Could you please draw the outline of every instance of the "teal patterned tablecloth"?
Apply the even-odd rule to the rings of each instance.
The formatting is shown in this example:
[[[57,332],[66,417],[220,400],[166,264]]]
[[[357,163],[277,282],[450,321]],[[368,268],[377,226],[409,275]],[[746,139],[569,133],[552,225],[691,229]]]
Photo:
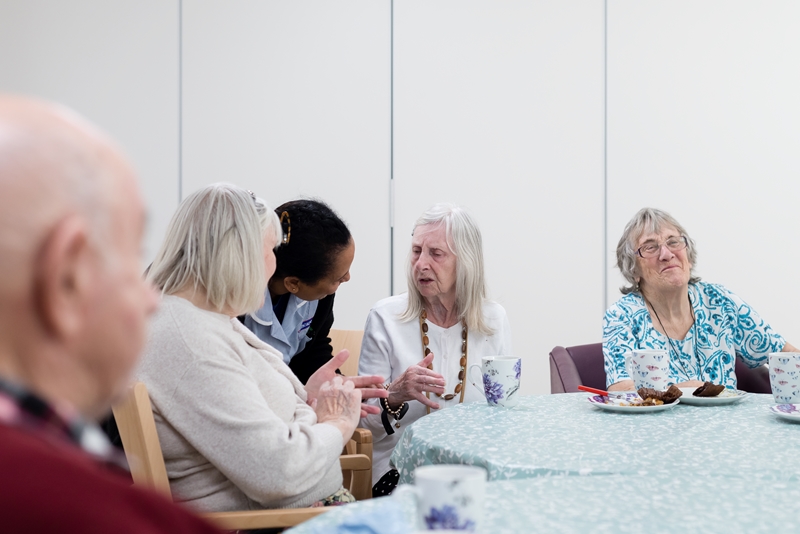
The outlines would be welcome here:
[[[703,478],[688,474],[673,475],[659,474],[654,476],[636,475],[615,475],[584,477],[557,476],[489,482],[484,506],[485,522],[482,532],[495,534],[544,533],[642,534],[689,532],[714,533],[787,533],[800,531],[800,481],[747,480],[743,477],[714,476]],[[408,494],[401,498],[389,497],[368,500],[340,507],[289,530],[290,534],[405,534],[414,531],[414,501]]]
[[[488,470],[490,480],[504,480],[559,475],[641,475],[646,476],[690,474],[695,477],[712,476],[739,477],[787,482],[800,480],[800,425],[777,418],[768,410],[774,403],[771,395],[750,395],[736,405],[702,407],[679,405],[672,409],[653,413],[622,414],[603,411],[590,405],[586,392],[522,397],[518,406],[511,409],[488,406],[484,403],[463,404],[425,416],[406,429],[392,456],[392,461],[399,471],[401,483],[410,483],[415,467],[432,464],[462,464],[483,466]]]

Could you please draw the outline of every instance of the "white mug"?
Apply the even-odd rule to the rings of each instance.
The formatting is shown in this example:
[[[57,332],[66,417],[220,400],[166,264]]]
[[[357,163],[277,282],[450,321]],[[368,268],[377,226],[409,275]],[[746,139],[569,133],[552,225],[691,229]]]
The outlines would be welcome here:
[[[800,353],[792,352],[769,353],[769,371],[771,388],[775,402],[779,404],[796,404],[800,403]]]
[[[399,496],[409,492],[415,496],[417,503],[417,528],[424,530],[455,530],[475,532],[481,529],[483,518],[486,482],[488,477],[487,471],[483,467],[458,465],[430,465],[417,468],[414,472],[414,485],[401,485],[393,492],[393,496]]]
[[[641,388],[651,388],[659,391],[663,391],[667,390],[671,383],[670,372],[670,364],[669,353],[665,350],[635,350],[626,355],[626,370],[633,381],[637,390]]]
[[[472,384],[478,389],[484,392],[487,402],[491,406],[513,407],[517,405],[521,371],[521,358],[501,356],[487,356],[481,358],[481,365],[474,364],[469,367],[469,377]],[[473,378],[473,369],[477,369],[481,372],[482,380],[477,383]]]

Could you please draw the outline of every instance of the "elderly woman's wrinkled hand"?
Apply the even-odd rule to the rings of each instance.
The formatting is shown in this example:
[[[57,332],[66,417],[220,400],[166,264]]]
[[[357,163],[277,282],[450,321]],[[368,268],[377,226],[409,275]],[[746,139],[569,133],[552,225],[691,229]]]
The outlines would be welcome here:
[[[429,392],[437,394],[444,394],[445,381],[442,375],[436,373],[428,368],[434,357],[433,353],[429,353],[424,359],[417,364],[411,366],[390,385],[388,401],[390,407],[395,408],[410,400],[416,400],[429,407],[435,409],[439,409],[439,404],[427,398],[424,392]]]
[[[318,395],[312,403],[312,407],[315,411],[318,423],[324,423],[332,425],[339,429],[343,437],[343,445],[349,441],[357,425],[360,416],[361,396],[360,390],[355,388],[351,381],[344,381],[341,376],[336,376],[332,381],[326,382],[320,387]]]
[[[309,379],[305,387],[308,397],[309,405],[317,397],[323,384],[332,380],[338,376],[345,382],[351,382],[356,389],[360,390],[362,399],[377,398],[385,398],[389,395],[382,386],[384,378],[378,375],[348,377],[336,374],[336,370],[343,365],[349,356],[347,349],[341,351],[327,363],[318,369]],[[369,414],[375,414],[380,413],[380,407],[367,404],[361,404],[360,417],[365,417]]]

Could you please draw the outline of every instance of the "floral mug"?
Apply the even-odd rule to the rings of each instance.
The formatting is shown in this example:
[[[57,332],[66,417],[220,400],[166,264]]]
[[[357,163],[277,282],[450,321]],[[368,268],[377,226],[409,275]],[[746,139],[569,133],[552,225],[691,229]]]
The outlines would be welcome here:
[[[485,490],[488,473],[483,467],[460,465],[429,465],[416,468],[414,472],[414,485],[400,485],[391,495],[396,498],[402,498],[407,493],[414,494],[417,506],[417,528],[424,530],[440,530],[481,531],[484,512]]]
[[[800,404],[800,353],[785,352],[769,353],[769,371],[771,387],[775,402],[779,404]]]
[[[639,350],[637,349],[626,355],[626,370],[634,382],[636,390],[643,388],[650,388],[660,391],[665,391],[673,382],[670,373],[670,364],[669,353],[664,350]]]
[[[481,359],[481,365],[473,364],[469,369],[470,381],[475,387],[483,392],[489,405],[493,406],[512,407],[517,405],[520,385],[521,365],[521,358],[501,356],[486,356]],[[482,375],[482,387],[473,378],[473,369],[478,369]]]

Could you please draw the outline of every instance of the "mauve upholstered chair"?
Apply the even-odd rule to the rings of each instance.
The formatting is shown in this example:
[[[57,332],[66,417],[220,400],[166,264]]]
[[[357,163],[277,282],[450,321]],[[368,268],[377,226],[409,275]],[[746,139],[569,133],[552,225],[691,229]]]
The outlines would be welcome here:
[[[579,391],[576,386],[583,385],[600,389],[606,389],[603,355],[601,343],[590,344],[568,347],[557,346],[550,353],[551,393],[569,393]]]
[[[567,393],[580,391],[576,388],[580,384],[595,388],[606,389],[606,378],[601,343],[590,344],[568,347],[557,346],[550,353],[550,365],[551,393]],[[763,365],[755,368],[749,368],[737,358],[735,368],[738,389],[753,393],[762,393],[771,394],[771,389],[767,365]]]

